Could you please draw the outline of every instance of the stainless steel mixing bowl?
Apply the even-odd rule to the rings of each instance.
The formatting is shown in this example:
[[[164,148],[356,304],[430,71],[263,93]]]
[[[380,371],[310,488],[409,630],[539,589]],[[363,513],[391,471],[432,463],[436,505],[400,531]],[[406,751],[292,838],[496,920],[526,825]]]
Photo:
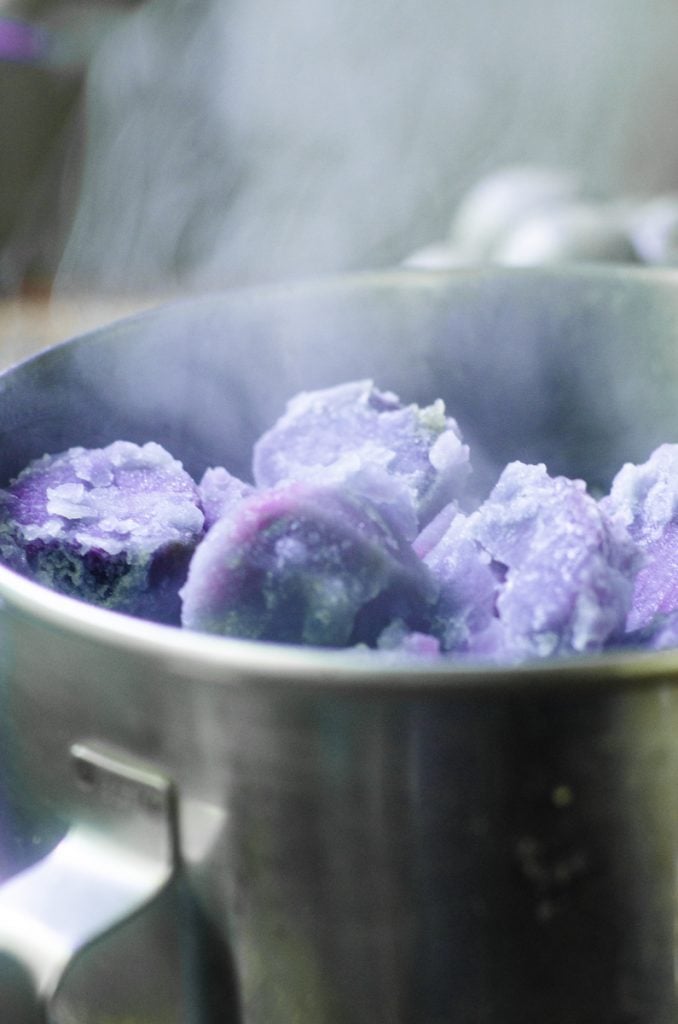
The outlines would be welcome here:
[[[9,879],[0,895],[0,942],[29,966],[12,968],[6,955],[1,992],[19,1022],[31,977],[58,1020],[111,1021],[111,979],[93,994],[71,952],[107,948],[126,913],[155,920],[153,937],[136,946],[150,985],[177,953],[182,969],[169,1004],[151,998],[139,1020],[226,1021],[260,1024],[674,1024],[678,1017],[675,968],[678,757],[678,653],[616,653],[509,668],[396,660],[364,653],[302,649],[221,639],[133,620],[68,600],[0,568],[3,681],[3,781],[14,829],[67,830],[52,854]],[[642,460],[661,441],[678,441],[678,273],[578,267],[571,270],[387,273],[209,297],[145,313],[48,351],[0,377],[0,481],[9,478],[32,457],[75,444],[99,445],[120,437],[161,442],[196,473],[217,462],[246,475],[252,442],[294,392],[367,375],[411,401],[443,396],[475,452],[483,487],[509,458],[537,461],[603,488],[624,460]],[[15,872],[26,850],[7,829],[0,840]]]

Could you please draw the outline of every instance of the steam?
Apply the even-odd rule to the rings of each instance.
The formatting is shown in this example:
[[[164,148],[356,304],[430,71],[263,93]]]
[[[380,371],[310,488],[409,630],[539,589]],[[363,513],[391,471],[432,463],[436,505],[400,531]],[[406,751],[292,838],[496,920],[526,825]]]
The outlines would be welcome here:
[[[517,8],[500,0],[381,0],[373,4],[310,0],[190,0],[149,0],[111,32],[92,65],[88,85],[86,160],[78,209],[57,278],[57,290],[127,291],[210,288],[397,263],[416,247],[445,234],[451,213],[464,192],[481,176],[502,165],[524,161],[574,168],[588,189],[643,191],[673,187],[678,173],[678,137],[671,126],[678,84],[674,42],[678,35],[678,10],[660,0],[640,5],[634,0],[574,0],[571,4],[525,0]]]

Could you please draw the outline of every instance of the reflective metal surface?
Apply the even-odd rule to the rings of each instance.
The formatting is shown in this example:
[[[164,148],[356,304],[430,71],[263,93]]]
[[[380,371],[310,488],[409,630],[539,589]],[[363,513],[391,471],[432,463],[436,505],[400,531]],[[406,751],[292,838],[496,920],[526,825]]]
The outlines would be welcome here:
[[[150,903],[170,883],[177,866],[175,805],[173,786],[163,775],[114,751],[95,745],[76,744],[71,750],[71,766],[79,787],[95,803],[102,817],[100,828],[77,822],[52,852],[37,864],[18,874],[0,890],[0,980],[4,964],[3,951],[11,950],[25,967],[38,999],[28,998],[26,1006],[14,1006],[10,1015],[0,996],[4,1015],[15,1024],[25,1024],[38,1010],[46,1023],[53,1019],[62,977],[77,953]]]
[[[364,654],[304,650],[203,637],[118,616],[62,598],[0,569],[3,645],[3,776],[12,813],[22,822],[33,805],[60,822],[105,824],[105,809],[88,806],[69,766],[69,749],[84,739],[105,742],[157,766],[178,786],[179,854],[195,914],[185,933],[196,937],[203,967],[186,981],[199,1020],[257,1024],[525,1024],[674,1024],[678,1014],[675,963],[678,754],[678,655],[628,653],[509,669],[395,661]],[[207,298],[142,315],[54,349],[0,378],[0,479],[6,479],[34,456],[75,444],[96,445],[121,437],[159,440],[196,473],[216,462],[245,474],[252,441],[295,391],[367,375],[412,401],[444,397],[473,448],[483,486],[508,458],[546,461],[551,471],[577,474],[602,487],[625,459],[642,459],[659,441],[678,441],[678,275],[666,273],[579,268],[567,271],[488,271],[442,275],[400,272]],[[167,952],[160,941],[144,952],[160,965]]]

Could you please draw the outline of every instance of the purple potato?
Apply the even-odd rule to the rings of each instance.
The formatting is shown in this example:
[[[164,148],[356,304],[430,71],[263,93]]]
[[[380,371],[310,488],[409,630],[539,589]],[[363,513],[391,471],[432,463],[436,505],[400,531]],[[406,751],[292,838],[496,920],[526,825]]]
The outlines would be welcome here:
[[[486,502],[469,517],[455,516],[444,534],[423,558],[441,584],[437,626],[444,650],[459,650],[480,656],[510,661],[536,657],[598,651],[622,639],[639,562],[637,549],[623,525],[613,520],[587,492],[583,482],[562,477],[551,478],[543,465],[530,466],[515,462],[507,466]]]
[[[654,650],[663,650],[678,647],[678,612],[673,612],[667,615],[659,615],[646,627],[642,645],[645,649]]]
[[[73,448],[60,454],[46,455],[29,464],[3,494],[0,527],[0,554],[10,566],[54,590],[114,610],[173,624],[179,621],[178,589],[185,576],[190,557],[203,532],[203,518],[197,487],[178,461],[153,441],[141,446],[118,440],[104,449]]]
[[[490,558],[469,532],[468,517],[454,510],[449,518],[442,512],[431,525],[416,541],[414,547],[441,586],[432,628],[439,638],[442,650],[460,652],[469,650],[473,638],[489,628],[494,619],[497,588],[497,578],[490,564]]]
[[[296,482],[256,493],[213,526],[195,552],[182,593],[182,624],[188,628],[241,638],[336,647],[363,643],[374,647],[382,630],[395,619],[402,620],[410,630],[425,630],[427,615],[435,596],[435,586],[428,571],[402,537],[372,503],[335,489]]]
[[[224,467],[211,467],[205,471],[198,485],[201,504],[205,518],[205,530],[209,528],[222,517],[229,514],[243,499],[254,493],[254,488],[231,474]]]
[[[678,647],[678,611],[665,614],[656,614],[645,626],[634,629],[628,629],[619,647],[626,649],[657,651]]]
[[[602,504],[608,514],[627,528],[642,553],[643,561],[636,578],[632,604],[628,619],[628,630],[641,629],[649,625],[657,615],[668,615],[678,610],[678,444],[664,444],[657,448],[646,462],[638,465],[626,463],[614,478],[609,496],[603,499]]]
[[[399,652],[408,655],[430,658],[439,656],[441,652],[441,647],[439,639],[431,634],[411,630],[400,620],[395,620],[385,628],[379,636],[377,642],[378,649],[382,651]]]
[[[403,406],[394,393],[378,391],[370,380],[363,380],[317,391],[300,393],[288,403],[285,414],[255,444],[253,465],[255,482],[261,487],[270,487],[286,480],[306,480],[320,484],[344,485],[355,493],[370,496],[410,539],[445,505],[462,494],[469,470],[468,447],[463,444],[456,421],[446,415],[442,400],[422,409],[415,405]]]

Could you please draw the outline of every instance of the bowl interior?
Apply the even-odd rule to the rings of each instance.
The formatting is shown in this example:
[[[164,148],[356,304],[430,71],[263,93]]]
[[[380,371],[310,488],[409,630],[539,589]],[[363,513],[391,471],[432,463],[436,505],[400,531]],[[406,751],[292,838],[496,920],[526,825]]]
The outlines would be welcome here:
[[[579,267],[571,270],[490,270],[437,274],[394,272],[200,298],[144,313],[56,347],[5,373],[0,380],[0,481],[6,481],[34,457],[74,445],[97,446],[119,438],[160,441],[196,475],[209,465],[223,464],[235,473],[249,478],[252,444],[295,392],[367,376],[409,401],[424,403],[441,396],[470,444],[479,490],[488,487],[508,460],[545,461],[550,471],[583,477],[594,487],[605,488],[624,460],[643,461],[658,442],[678,441],[678,273]]]

